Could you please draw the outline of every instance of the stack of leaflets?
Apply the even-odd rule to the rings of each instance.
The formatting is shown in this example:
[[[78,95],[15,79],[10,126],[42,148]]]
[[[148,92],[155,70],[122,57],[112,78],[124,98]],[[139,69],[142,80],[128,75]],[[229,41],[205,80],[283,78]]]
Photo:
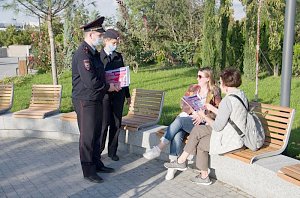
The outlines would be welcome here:
[[[113,83],[120,86],[121,87],[128,87],[130,83],[130,77],[129,66],[125,66],[127,67],[121,67],[117,69],[106,71],[105,70],[105,74],[106,82],[109,83]]]
[[[197,95],[194,95],[190,96],[183,96],[182,101],[185,103],[195,111],[199,111],[200,109],[204,109],[204,104]]]

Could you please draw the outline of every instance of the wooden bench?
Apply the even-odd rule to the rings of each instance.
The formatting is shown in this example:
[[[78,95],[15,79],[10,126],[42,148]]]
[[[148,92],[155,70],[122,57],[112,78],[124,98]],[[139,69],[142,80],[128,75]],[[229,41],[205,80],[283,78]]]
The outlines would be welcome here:
[[[59,113],[59,109],[61,104],[62,86],[60,85],[32,85],[32,93],[29,108],[27,109],[21,110],[13,114],[14,117],[33,118],[42,118],[42,119],[52,114]]]
[[[122,118],[122,127],[126,130],[132,131],[136,131],[140,129],[141,128],[143,128],[154,125],[158,123],[160,119],[164,100],[164,91],[152,90],[138,89],[134,89],[132,95],[132,100],[130,105],[128,114]]]
[[[0,114],[2,114],[10,110],[12,106],[13,102],[14,89],[14,85],[12,84],[6,84],[8,85],[3,84],[1,85],[0,86]]]
[[[287,107],[284,107],[267,104],[257,103],[253,103],[249,104],[254,108],[255,113],[257,114],[261,121],[263,125],[266,134],[266,138],[263,147],[258,150],[254,152],[249,149],[244,148],[239,150],[236,152],[232,152],[224,155],[226,156],[234,158],[250,164],[259,159],[276,155],[280,154],[284,151],[287,146],[290,135],[295,114],[295,110]]]
[[[70,121],[77,121],[77,115],[75,111],[71,111],[73,112],[63,113],[60,117],[61,120]]]
[[[294,165],[286,166],[282,168],[278,171],[277,175],[281,178],[296,185],[300,186],[300,163]]]

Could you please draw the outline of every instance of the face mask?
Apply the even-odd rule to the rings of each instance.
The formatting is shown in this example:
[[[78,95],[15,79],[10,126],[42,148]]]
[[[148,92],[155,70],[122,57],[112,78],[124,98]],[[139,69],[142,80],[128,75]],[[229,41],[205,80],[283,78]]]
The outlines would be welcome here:
[[[117,46],[112,44],[110,44],[106,46],[106,50],[111,53],[112,52],[116,50]]]
[[[96,38],[96,40],[92,42],[92,45],[95,47],[101,44],[103,43],[101,42],[103,42],[101,38]]]

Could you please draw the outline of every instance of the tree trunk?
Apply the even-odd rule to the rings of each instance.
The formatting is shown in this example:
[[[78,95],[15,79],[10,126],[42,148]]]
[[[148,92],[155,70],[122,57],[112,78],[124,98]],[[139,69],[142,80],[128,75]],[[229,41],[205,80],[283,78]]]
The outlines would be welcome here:
[[[274,74],[272,74],[276,77],[280,76],[279,75],[279,66],[280,65],[276,64],[274,66]]]
[[[47,17],[47,22],[49,38],[50,42],[51,58],[51,64],[52,74],[53,84],[56,85],[58,84],[57,71],[56,63],[55,60],[56,60],[55,53],[55,47],[54,36],[52,28],[52,17],[50,12]]]

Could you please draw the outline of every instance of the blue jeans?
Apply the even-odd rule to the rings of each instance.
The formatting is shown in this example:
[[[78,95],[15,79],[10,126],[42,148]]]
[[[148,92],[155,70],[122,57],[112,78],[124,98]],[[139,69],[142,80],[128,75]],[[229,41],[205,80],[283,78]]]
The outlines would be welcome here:
[[[162,142],[166,143],[170,142],[170,156],[180,156],[183,150],[183,140],[186,134],[191,132],[194,126],[193,122],[191,117],[176,117],[176,118],[167,128],[166,132],[162,138]]]

